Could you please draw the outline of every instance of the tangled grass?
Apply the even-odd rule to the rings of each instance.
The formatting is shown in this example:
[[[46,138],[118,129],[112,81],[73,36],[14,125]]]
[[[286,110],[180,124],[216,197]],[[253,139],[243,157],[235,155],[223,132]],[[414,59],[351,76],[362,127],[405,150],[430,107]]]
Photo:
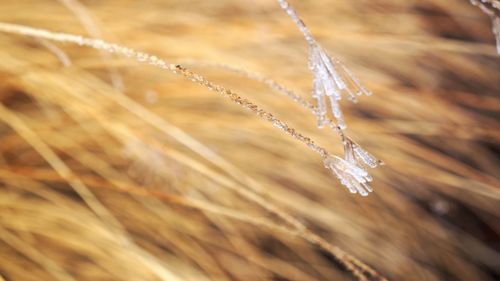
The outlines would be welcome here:
[[[388,164],[374,171],[375,192],[365,199],[347,194],[308,148],[269,124],[190,81],[133,60],[73,45],[0,32],[0,280],[351,280],[495,280],[498,276],[499,163],[498,86],[499,65],[489,18],[467,1],[377,1],[291,1],[325,48],[342,57],[375,94],[355,105],[343,104],[349,136]],[[184,64],[206,79],[261,107],[325,151],[341,155],[344,148],[335,131],[317,130],[315,116],[294,102],[272,92],[290,93],[308,108],[311,76],[306,66],[307,49],[300,34],[274,1],[85,1],[6,1],[0,4],[0,21],[73,34],[85,34],[171,60],[174,70],[186,75]]]

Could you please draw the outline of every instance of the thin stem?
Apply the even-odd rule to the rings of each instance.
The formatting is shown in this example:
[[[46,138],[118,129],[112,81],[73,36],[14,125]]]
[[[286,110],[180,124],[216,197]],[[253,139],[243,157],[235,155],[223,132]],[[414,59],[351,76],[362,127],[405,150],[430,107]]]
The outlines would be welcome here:
[[[270,113],[262,109],[258,106],[247,99],[243,98],[233,91],[224,87],[206,80],[203,76],[193,72],[177,64],[171,64],[153,55],[145,53],[120,45],[106,42],[102,40],[87,38],[82,36],[63,33],[57,33],[46,30],[6,23],[0,23],[0,31],[39,38],[43,38],[61,42],[70,42],[100,50],[118,54],[134,58],[139,62],[146,63],[159,68],[168,70],[181,75],[196,83],[204,86],[216,92],[247,109],[251,111],[256,115],[297,140],[303,143],[319,155],[324,159],[330,155],[327,150],[317,144],[312,140],[296,130]]]
[[[291,18],[297,26],[305,38],[305,39],[309,44],[314,45],[315,41],[311,33],[304,23],[297,14],[296,12],[286,0],[277,0],[279,3],[281,7]]]
[[[161,69],[169,70],[207,88],[216,92],[236,103],[253,112],[259,117],[267,121],[277,128],[304,144],[317,153],[325,160],[330,156],[327,150],[317,144],[309,138],[305,136],[274,116],[274,115],[260,108],[256,105],[248,100],[241,97],[233,91],[211,82],[207,80],[202,76],[191,71],[177,64],[171,64],[153,55],[137,51],[133,49],[116,44],[106,42],[99,39],[93,39],[71,34],[51,32],[47,30],[0,22],[0,31],[10,33],[34,37],[47,39],[60,42],[69,42],[88,47],[133,58],[142,63],[146,63]],[[297,228],[299,236],[329,252],[356,277],[360,280],[367,280],[365,274],[382,280],[386,280],[370,267],[359,260],[327,242],[322,238],[305,228],[299,223],[298,225],[292,224]],[[307,39],[313,40],[306,28],[303,32]],[[249,192],[243,194],[248,198],[253,198],[257,195]],[[290,7],[291,15],[297,16]],[[300,20],[296,23],[305,27]],[[288,7],[288,3],[284,2],[286,7]]]

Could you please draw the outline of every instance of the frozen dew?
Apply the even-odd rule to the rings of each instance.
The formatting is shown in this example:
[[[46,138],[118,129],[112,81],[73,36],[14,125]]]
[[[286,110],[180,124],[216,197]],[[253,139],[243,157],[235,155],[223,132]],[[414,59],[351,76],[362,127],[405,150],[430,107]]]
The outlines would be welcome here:
[[[362,148],[358,146],[354,146],[353,149],[354,152],[356,156],[356,158],[361,160],[367,165],[372,168],[375,168],[378,164],[378,162],[376,158],[372,155]]]
[[[325,108],[322,97],[328,96],[332,113],[341,129],[346,128],[342,113],[339,105],[342,95],[346,95],[348,100],[353,102],[357,102],[357,96],[363,95],[371,95],[371,92],[367,90],[351,72],[337,59],[332,58],[315,40],[307,27],[291,6],[286,0],[277,0],[282,8],[290,17],[302,33],[309,46],[309,66],[313,74],[313,96],[316,100],[318,108]],[[318,110],[316,114],[318,121],[318,127],[322,128],[325,123],[325,114],[323,110]]]
[[[383,163],[344,135],[342,130],[346,128],[344,118],[339,103],[343,96],[352,102],[356,103],[359,96],[364,95],[368,96],[372,93],[365,88],[353,74],[339,59],[333,58],[318,44],[307,27],[294,10],[286,0],[277,0],[282,8],[290,17],[300,30],[309,46],[309,58],[308,63],[313,75],[313,83],[312,96],[318,106],[312,111],[317,118],[317,126],[322,129],[326,124],[341,135],[344,145],[345,160],[336,156],[326,155],[325,166],[334,173],[344,186],[348,188],[351,193],[358,193],[365,196],[373,190],[368,184],[372,179],[363,167],[367,166],[373,168]],[[332,121],[328,116],[329,112],[335,118],[336,122]]]
[[[357,96],[364,95],[371,96],[371,92],[365,88],[353,74],[337,59],[333,59],[315,42],[311,42],[310,47],[309,66],[313,74],[313,98],[316,99],[318,110],[316,115],[318,120],[318,127],[323,127],[326,114],[326,106],[324,102],[325,95],[328,98],[332,114],[335,118],[340,128],[345,129],[346,127],[341,109],[339,103],[343,95],[346,95],[348,100],[353,102],[357,102]]]
[[[362,196],[367,196],[373,190],[369,183],[374,179],[369,174],[365,167],[375,168],[375,167],[384,163],[380,160],[379,160],[369,153],[356,143],[349,138],[344,136],[342,132],[340,131],[344,147],[344,157],[343,159],[337,156],[330,155],[324,160],[325,167],[332,171],[333,173],[346,188],[352,193],[358,193]]]
[[[348,161],[355,164],[360,166],[365,165],[371,168],[375,168],[380,165],[384,165],[383,161],[378,159],[359,145],[349,138],[342,135],[344,145],[345,157]]]
[[[364,169],[336,156],[330,156],[325,159],[324,163],[326,168],[332,171],[343,185],[352,193],[358,193],[362,196],[366,196],[373,191],[369,184],[372,179]]]

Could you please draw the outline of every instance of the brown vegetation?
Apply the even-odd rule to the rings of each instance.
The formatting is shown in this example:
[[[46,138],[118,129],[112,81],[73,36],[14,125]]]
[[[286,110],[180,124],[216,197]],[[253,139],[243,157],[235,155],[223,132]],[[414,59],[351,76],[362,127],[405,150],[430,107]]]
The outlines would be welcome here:
[[[499,275],[500,189],[499,166],[499,61],[489,18],[466,0],[402,1],[391,0],[363,1],[290,1],[324,48],[341,58],[375,94],[354,104],[341,101],[350,136],[387,164],[372,171],[374,192],[366,198],[350,194],[307,146],[283,132],[283,125],[273,126],[238,105],[268,112],[327,151],[341,156],[343,146],[334,131],[316,129],[315,116],[278,92],[277,81],[304,99],[310,99],[311,75],[307,67],[307,46],[298,30],[275,1],[128,1],[22,1],[0,2],[0,22],[94,37],[152,54],[182,68],[171,69],[186,75],[184,66],[240,96],[229,96],[237,105],[189,79],[119,56],[77,45],[0,32],[0,280],[352,280],[495,280]],[[231,67],[261,74],[260,78],[236,71]]]

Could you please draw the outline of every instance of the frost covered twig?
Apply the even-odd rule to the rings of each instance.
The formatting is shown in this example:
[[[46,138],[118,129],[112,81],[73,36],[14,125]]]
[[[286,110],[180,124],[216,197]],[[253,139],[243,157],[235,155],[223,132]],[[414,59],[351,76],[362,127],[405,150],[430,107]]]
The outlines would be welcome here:
[[[270,88],[278,92],[287,97],[305,109],[310,111],[316,115],[319,109],[316,106],[304,99],[302,97],[278,82],[266,77],[262,74],[222,63],[215,63],[192,60],[179,60],[182,65],[198,66],[205,67],[211,67],[221,69],[247,78],[264,84]],[[338,127],[334,121],[327,117],[325,117],[324,123],[340,136],[343,144],[344,144],[344,151],[345,155],[350,154],[349,149],[353,152],[357,161],[358,165],[366,165],[371,168],[375,168],[379,165],[384,165],[383,161],[378,159],[361,147],[361,146],[345,135],[344,131]]]
[[[309,46],[309,67],[313,74],[313,97],[317,103],[318,110],[316,114],[319,129],[325,125],[326,118],[328,111],[328,107],[327,103],[329,102],[331,108],[330,112],[335,118],[339,127],[344,130],[346,127],[339,103],[343,95],[347,95],[347,98],[353,102],[357,102],[357,96],[363,95],[371,95],[371,92],[364,87],[359,81],[345,66],[339,59],[333,58],[316,42],[308,29],[295,11],[286,0],[278,0],[282,9],[286,11],[302,33]]]
[[[370,96],[371,92],[363,86],[355,76],[347,68],[339,59],[331,57],[315,40],[309,30],[294,10],[286,0],[277,0],[281,7],[291,18],[302,33],[309,46],[309,67],[313,74],[313,86],[312,95],[316,102],[317,106],[314,111],[317,118],[317,126],[321,128],[327,125],[335,130],[342,138],[344,146],[344,160],[336,156],[331,156],[325,159],[324,165],[334,173],[344,186],[348,188],[351,193],[358,193],[364,197],[373,190],[369,185],[371,178],[366,170],[363,166],[366,165],[372,168],[383,163],[344,135],[343,130],[346,126],[339,104],[339,102],[345,94],[351,102],[357,102],[357,96],[365,95]],[[335,119],[337,124],[328,118],[329,110]]]
[[[152,55],[134,50],[130,48],[116,44],[109,43],[99,39],[93,39],[71,34],[59,33],[54,33],[47,30],[6,23],[0,23],[0,31],[56,41],[63,42],[69,42],[88,47],[133,58],[140,62],[152,65],[161,69],[169,70],[222,95],[237,104],[251,111],[260,118],[272,124],[275,128],[279,129],[288,135],[304,144],[310,149],[320,155],[327,166],[331,169],[335,167],[340,171],[345,170],[345,164],[340,161],[331,161],[339,157],[331,155],[325,148],[318,145],[312,140],[277,118],[272,114],[262,109],[258,106],[250,101],[241,97],[235,92],[207,80],[202,76],[187,69],[179,65],[169,63],[164,60]],[[361,177],[354,177],[354,180],[366,184]],[[364,196],[368,194],[367,193],[359,193]]]

